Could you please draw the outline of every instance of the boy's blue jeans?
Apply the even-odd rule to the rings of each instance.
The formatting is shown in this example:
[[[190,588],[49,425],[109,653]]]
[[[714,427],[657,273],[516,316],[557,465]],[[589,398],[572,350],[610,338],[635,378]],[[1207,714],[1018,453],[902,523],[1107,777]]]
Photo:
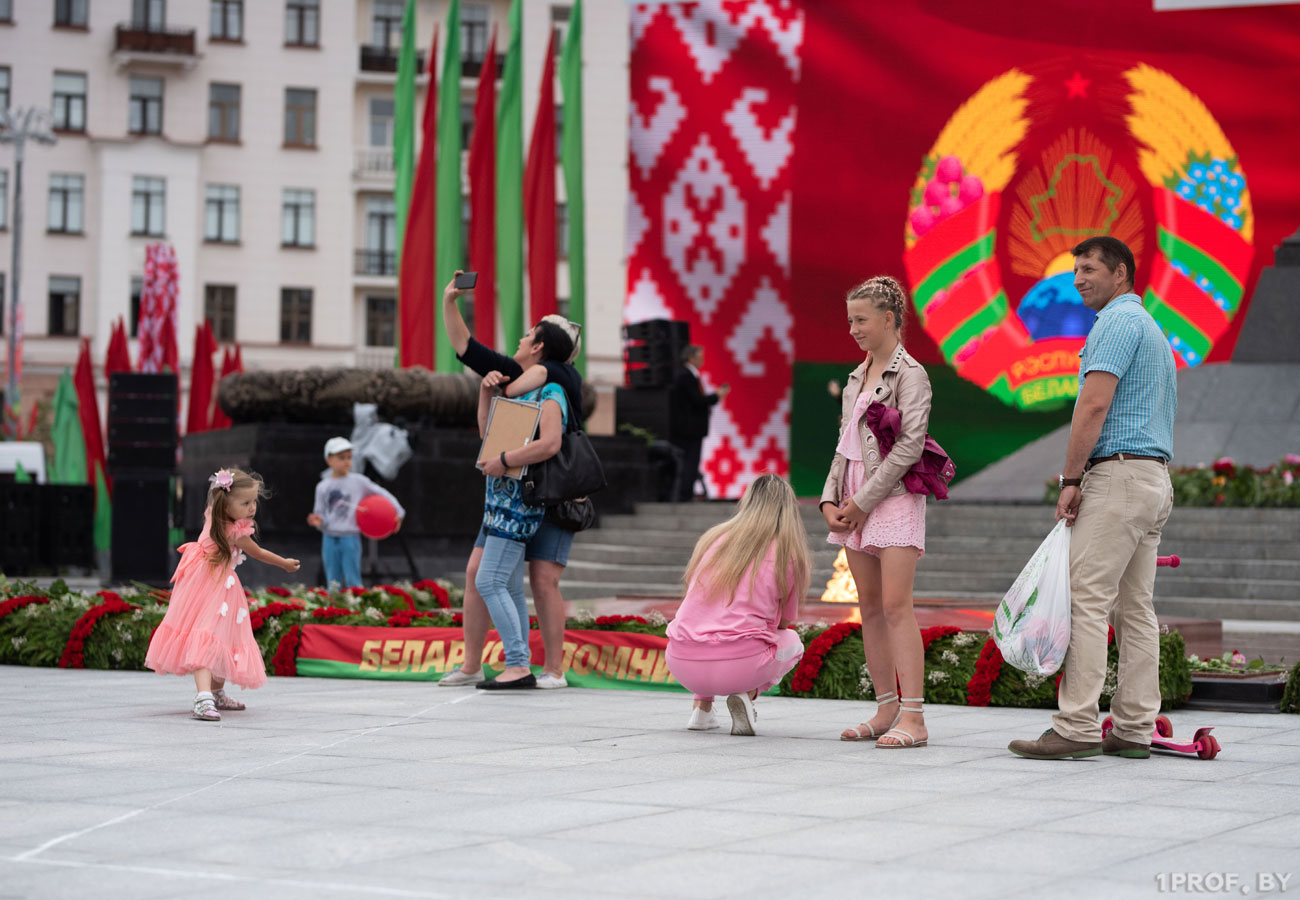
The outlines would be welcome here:
[[[362,586],[361,577],[361,561],[362,547],[360,535],[333,536],[322,535],[322,560],[325,572],[326,587],[332,588],[336,583],[341,587]]]
[[[530,656],[529,639],[530,623],[522,584],[525,544],[495,536],[487,536],[476,579],[476,586],[502,639],[506,667],[529,667]]]

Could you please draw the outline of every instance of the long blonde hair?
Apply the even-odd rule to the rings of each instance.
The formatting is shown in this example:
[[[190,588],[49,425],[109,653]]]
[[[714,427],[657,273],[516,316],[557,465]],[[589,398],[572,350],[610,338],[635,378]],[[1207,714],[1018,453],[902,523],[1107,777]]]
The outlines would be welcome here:
[[[757,478],[744,493],[734,516],[705,532],[697,542],[685,574],[685,584],[690,585],[696,574],[700,573],[701,585],[710,598],[725,597],[728,606],[748,571],[751,588],[758,569],[769,549],[775,544],[775,572],[779,596],[789,596],[792,586],[800,599],[806,594],[811,577],[806,532],[792,487],[784,479],[770,473]],[[703,559],[712,549],[707,570],[700,572]],[[787,579],[793,568],[793,586]]]
[[[233,553],[226,534],[232,522],[236,521],[230,515],[227,506],[230,495],[236,491],[256,488],[258,499],[266,497],[268,493],[259,475],[232,468],[223,471],[229,472],[233,477],[228,490],[214,483],[210,487],[207,500],[210,513],[210,536],[217,547],[208,560],[214,567],[223,568],[230,563]]]

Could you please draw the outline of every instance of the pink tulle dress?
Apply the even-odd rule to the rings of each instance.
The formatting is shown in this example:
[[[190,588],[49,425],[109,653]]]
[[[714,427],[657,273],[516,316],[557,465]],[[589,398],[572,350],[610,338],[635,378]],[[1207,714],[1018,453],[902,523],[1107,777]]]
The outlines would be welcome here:
[[[180,546],[181,559],[172,578],[173,587],[167,613],[152,637],[144,665],[162,674],[186,675],[203,668],[209,669],[214,676],[245,688],[258,688],[267,681],[264,663],[252,632],[247,599],[234,568],[243,561],[244,554],[233,546],[237,539],[253,533],[254,527],[251,519],[240,520],[229,525],[227,536],[233,555],[231,562],[219,569],[208,561],[216,546],[211,536],[210,509],[199,539]]]

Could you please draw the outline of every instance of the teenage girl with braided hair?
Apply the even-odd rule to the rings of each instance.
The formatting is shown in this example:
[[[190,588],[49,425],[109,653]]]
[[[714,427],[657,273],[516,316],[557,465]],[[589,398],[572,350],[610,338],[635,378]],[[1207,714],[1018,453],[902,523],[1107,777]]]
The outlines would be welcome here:
[[[299,569],[299,560],[282,557],[259,546],[253,539],[257,501],[267,493],[259,477],[236,469],[222,469],[211,475],[203,528],[197,541],[180,546],[181,559],[172,578],[173,587],[165,617],[152,637],[144,664],[160,674],[193,675],[197,692],[192,709],[193,718],[205,721],[221,721],[221,711],[242,711],[245,705],[224,692],[226,680],[245,688],[259,688],[267,680],[262,656],[252,632],[247,599],[235,569],[247,556],[293,573]]]
[[[906,298],[897,280],[877,275],[852,289],[846,299],[850,335],[867,359],[852,372],[843,391],[839,441],[821,499],[821,509],[831,532],[827,541],[843,546],[857,589],[865,658],[878,697],[875,717],[840,734],[845,741],[874,741],[878,749],[900,749],[926,746],[928,736],[923,717],[924,651],[912,604],[915,567],[924,550],[925,495],[908,493],[900,479],[921,458],[931,406],[931,389],[925,369],[904,349],[901,339]],[[872,401],[898,409],[901,420],[895,444],[887,455],[881,452],[864,413]]]

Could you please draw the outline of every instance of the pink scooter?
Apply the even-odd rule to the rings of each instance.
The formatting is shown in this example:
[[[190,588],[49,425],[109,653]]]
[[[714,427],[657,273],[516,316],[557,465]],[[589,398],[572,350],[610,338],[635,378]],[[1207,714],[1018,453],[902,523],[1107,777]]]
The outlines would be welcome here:
[[[1221,745],[1211,733],[1213,726],[1197,728],[1190,743],[1177,741],[1172,738],[1173,726],[1168,718],[1162,715],[1155,718],[1155,732],[1151,741],[1151,750],[1193,756],[1206,760],[1214,759],[1221,749]],[[1113,718],[1109,716],[1102,723],[1103,737],[1113,729]]]

